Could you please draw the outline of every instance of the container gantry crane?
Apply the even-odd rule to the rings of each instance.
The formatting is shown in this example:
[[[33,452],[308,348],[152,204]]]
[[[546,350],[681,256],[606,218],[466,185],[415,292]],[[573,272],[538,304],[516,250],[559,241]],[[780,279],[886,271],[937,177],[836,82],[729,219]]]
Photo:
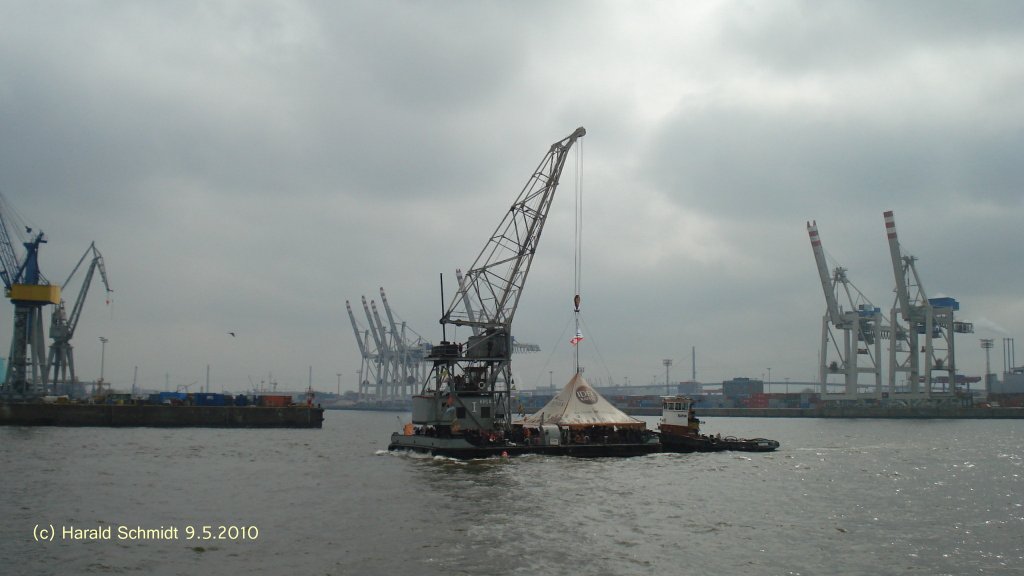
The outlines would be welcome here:
[[[371,300],[370,305],[372,312],[374,326],[379,334],[382,345],[379,351],[382,355],[382,359],[385,368],[383,372],[384,378],[381,382],[384,400],[390,400],[398,397],[399,377],[399,357],[395,335],[386,330],[382,321],[375,301]]]
[[[807,229],[826,301],[826,311],[823,317],[820,353],[819,380],[823,396],[828,394],[828,376],[841,373],[844,378],[844,397],[851,400],[860,397],[860,375],[865,374],[873,375],[873,396],[879,400],[882,396],[881,350],[880,344],[883,321],[880,309],[874,306],[849,280],[846,268],[836,266],[830,274],[816,222],[807,222]],[[842,295],[850,308],[845,310],[839,303]],[[833,330],[843,333],[841,345]]]
[[[361,360],[361,367],[359,371],[358,398],[361,402],[367,400],[369,396],[369,384],[372,377],[375,382],[377,378],[376,374],[377,362],[375,356],[370,350],[369,342],[370,336],[369,330],[360,331],[360,328],[355,318],[350,302],[346,300],[346,308],[353,330],[356,342],[360,352]]]
[[[375,389],[375,399],[382,402],[387,396],[386,384],[390,379],[389,370],[390,366],[386,341],[382,330],[378,330],[370,310],[369,304],[365,296],[362,296],[362,304],[369,327],[369,331],[373,341],[375,353],[373,358],[375,365],[373,372],[376,376],[376,380],[372,384]]]
[[[469,326],[472,332],[464,344],[444,341],[431,349],[432,369],[419,394],[413,398],[413,424],[449,427],[453,420],[447,413],[450,408],[458,420],[477,430],[507,429],[512,412],[510,397],[512,382],[510,361],[513,348],[511,326],[569,150],[587,132],[581,126],[565,138],[553,143],[462,280],[453,298],[440,319],[442,326]]]
[[[408,400],[416,383],[426,377],[427,356],[432,345],[401,321],[397,320],[382,286],[379,292],[387,321],[387,325],[382,321],[376,302],[362,297],[363,306],[370,328],[362,331],[348,300],[346,306],[362,360],[359,401],[371,400],[384,402]],[[408,337],[407,333],[415,334],[415,339]]]
[[[66,290],[70,282],[85,260],[91,256],[80,290],[70,314],[66,310],[63,299],[54,311],[51,318],[50,337],[53,341],[49,349],[48,367],[50,374],[49,382],[55,393],[71,394],[73,385],[77,382],[74,364],[73,348],[71,344],[95,271],[98,270],[106,292],[108,304],[111,292],[103,257],[93,241],[80,259],[62,286],[62,290]]]
[[[19,258],[11,240],[6,221],[14,214],[4,198],[0,196],[0,272],[6,295],[15,307],[13,332],[7,369],[0,396],[15,399],[27,399],[44,395],[47,383],[47,372],[44,363],[45,355],[42,310],[43,306],[60,303],[60,287],[49,283],[39,270],[38,253],[40,245],[47,242],[43,231],[33,232],[32,228],[25,227],[29,240],[22,243],[26,251],[24,258]]]
[[[415,384],[426,377],[426,356],[431,345],[416,333],[417,339],[411,342],[407,335],[407,331],[416,334],[414,330],[409,329],[405,321],[401,321],[401,329],[396,321],[394,314],[390,306],[383,287],[380,287],[380,296],[391,331],[394,347],[397,352],[397,363],[399,383],[397,394],[402,399],[407,399],[415,390]]]
[[[379,292],[388,322],[391,337],[393,361],[393,371],[394,383],[392,391],[396,397],[405,398],[409,396],[407,379],[411,376],[409,372],[407,361],[407,353],[404,340],[404,334],[400,332],[396,324],[383,287],[380,287]]]
[[[893,211],[885,211],[884,217],[895,281],[895,298],[892,312],[889,363],[889,385],[891,390],[897,390],[896,373],[905,372],[910,400],[931,400],[933,393],[934,371],[946,372],[951,387],[950,392],[955,391],[956,373],[954,333],[973,333],[973,324],[954,321],[954,312],[959,310],[959,303],[953,298],[948,297],[928,299],[915,264],[916,257],[903,254],[897,235]],[[924,336],[924,343],[919,342]]]

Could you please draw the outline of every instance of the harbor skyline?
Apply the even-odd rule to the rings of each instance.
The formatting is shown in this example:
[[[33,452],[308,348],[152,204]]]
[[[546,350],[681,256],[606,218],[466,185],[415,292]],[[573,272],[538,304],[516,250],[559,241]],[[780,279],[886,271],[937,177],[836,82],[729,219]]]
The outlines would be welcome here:
[[[877,4],[777,2],[760,5],[651,3],[642,10],[616,3],[499,4],[311,3],[40,5],[4,1],[8,32],[0,41],[0,190],[28,225],[47,234],[39,265],[51,283],[61,283],[92,240],[104,255],[114,293],[108,306],[94,285],[74,342],[80,379],[104,378],[123,391],[138,385],[170,389],[204,383],[209,365],[213,387],[237,392],[274,379],[282,389],[304,388],[309,377],[324,391],[355,390],[360,358],[344,306],[385,288],[395,312],[426,340],[441,341],[438,274],[444,274],[446,306],[455,289],[455,269],[468,267],[550,144],[582,124],[589,133],[581,139],[583,355],[588,379],[637,385],[690,379],[693,346],[698,380],[711,383],[738,377],[812,382],[817,376],[823,297],[805,225],[816,220],[828,256],[888,316],[894,284],[882,212],[894,210],[904,250],[915,257],[929,296],[958,299],[957,319],[975,324],[956,340],[960,373],[978,376],[986,365],[980,338],[995,339],[992,372],[1002,372],[997,341],[1018,335],[1024,322],[1021,215],[1024,211],[1024,170],[1017,159],[1024,130],[1024,10],[1015,2]],[[560,387],[572,374],[574,165],[567,165],[513,325],[515,337],[543,349],[512,360],[521,388]],[[6,303],[0,311],[0,354],[8,354],[13,307]]]

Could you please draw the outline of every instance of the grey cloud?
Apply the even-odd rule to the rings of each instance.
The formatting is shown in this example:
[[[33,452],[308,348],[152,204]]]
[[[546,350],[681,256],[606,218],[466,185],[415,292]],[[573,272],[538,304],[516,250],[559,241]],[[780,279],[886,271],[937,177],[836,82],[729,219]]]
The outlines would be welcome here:
[[[109,369],[124,381],[136,362],[152,384],[200,376],[209,361],[234,390],[248,385],[248,376],[274,371],[303,384],[308,364],[321,374],[346,373],[346,388],[359,364],[343,304],[385,286],[397,311],[425,336],[438,339],[438,275],[468,266],[550,143],[584,124],[585,304],[588,324],[609,372],[640,382],[661,371],[660,358],[676,356],[680,375],[691,345],[698,346],[701,377],[756,376],[770,364],[778,377],[811,375],[823,304],[803,223],[817,218],[827,247],[878,306],[889,306],[893,287],[880,212],[894,208],[907,248],[920,258],[927,284],[961,299],[963,316],[994,318],[1010,333],[1021,323],[1018,215],[1024,178],[1017,157],[1021,147],[1020,10],[1015,3],[960,4],[816,3],[697,7],[666,2],[640,9],[609,3],[85,3],[67,5],[8,2],[0,61],[0,188],[26,217],[51,235],[41,263],[50,278],[62,278],[92,239],[104,251],[116,293],[111,309],[91,299],[79,333],[82,371],[98,365],[98,333],[111,337]],[[566,352],[554,347],[568,305],[571,193],[567,172],[517,317],[517,336],[546,345],[543,354],[518,360],[535,381]],[[230,328],[241,336],[231,349],[217,338]],[[977,369],[977,350],[963,345],[968,370]]]

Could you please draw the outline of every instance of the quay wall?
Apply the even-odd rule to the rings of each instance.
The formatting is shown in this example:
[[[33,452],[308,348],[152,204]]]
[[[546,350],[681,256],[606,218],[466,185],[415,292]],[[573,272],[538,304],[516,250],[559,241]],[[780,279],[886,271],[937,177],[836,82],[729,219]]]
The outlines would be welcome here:
[[[283,428],[322,428],[323,410],[316,407],[298,406],[276,407],[246,406],[180,406],[145,404],[112,405],[102,404],[88,404],[2,403],[0,407],[0,425],[53,426],[155,427]]]

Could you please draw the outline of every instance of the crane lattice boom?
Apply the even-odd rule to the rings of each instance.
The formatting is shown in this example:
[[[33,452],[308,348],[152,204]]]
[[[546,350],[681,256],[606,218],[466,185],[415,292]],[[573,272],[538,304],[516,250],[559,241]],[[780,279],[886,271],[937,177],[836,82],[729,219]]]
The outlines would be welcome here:
[[[586,131],[581,126],[570,135],[552,145],[495,231],[460,284],[458,291],[441,320],[442,324],[467,325],[486,329],[501,328],[508,330],[520,298],[569,149]]]

